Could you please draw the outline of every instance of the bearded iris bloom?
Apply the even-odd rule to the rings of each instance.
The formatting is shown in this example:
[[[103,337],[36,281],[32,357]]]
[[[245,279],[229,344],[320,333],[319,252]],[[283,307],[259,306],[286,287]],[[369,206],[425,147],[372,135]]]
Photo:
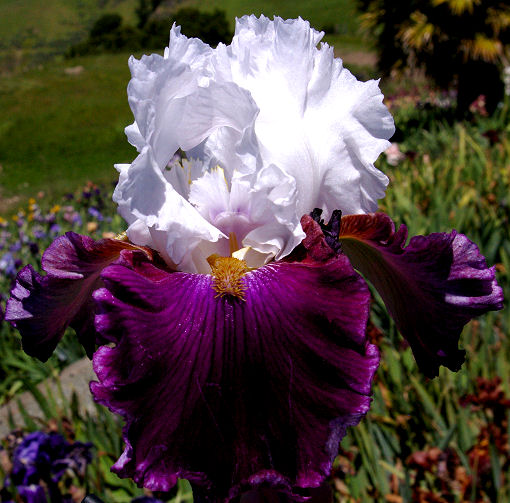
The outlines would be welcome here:
[[[139,154],[130,165],[116,165],[120,178],[113,197],[128,225],[126,236],[98,241],[71,232],[55,240],[42,257],[43,277],[28,266],[19,272],[5,316],[22,334],[24,351],[45,361],[51,354],[67,326],[73,327],[92,358],[98,381],[90,384],[95,399],[125,419],[125,450],[112,469],[122,477],[131,477],[140,485],[156,491],[168,491],[180,477],[188,479],[207,500],[229,500],[255,487],[269,486],[298,499],[325,480],[347,427],[357,424],[369,408],[371,383],[379,362],[379,352],[366,336],[370,294],[359,270],[379,292],[425,375],[435,377],[441,364],[457,371],[465,358],[457,343],[463,326],[473,317],[502,307],[502,291],[474,242],[456,231],[408,238],[405,225],[396,230],[390,217],[374,212],[389,180],[372,164],[387,147],[395,128],[376,81],[359,82],[343,66],[326,43],[317,48],[322,35],[301,19],[287,21],[250,16],[238,19],[233,43],[212,48],[196,39],[187,39],[174,25],[164,54],[129,60],[132,76],[127,92],[135,120],[125,131]]]

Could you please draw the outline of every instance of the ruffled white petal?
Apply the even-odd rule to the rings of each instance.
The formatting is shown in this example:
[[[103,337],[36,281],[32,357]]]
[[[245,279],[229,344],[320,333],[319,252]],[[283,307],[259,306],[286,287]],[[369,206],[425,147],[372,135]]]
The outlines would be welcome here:
[[[324,210],[326,219],[332,210],[339,209],[346,213],[373,212],[387,185],[387,177],[373,166],[375,158],[390,145],[387,140],[394,132],[393,121],[383,103],[377,81],[358,82],[343,66],[326,43],[316,48],[323,34],[314,30],[303,19],[289,20],[246,17],[237,20],[235,36],[230,46],[220,44],[215,50],[195,39],[186,39],[174,25],[164,57],[154,55],[130,60],[132,78],[128,88],[129,101],[136,121],[125,130],[129,140],[141,153],[129,167],[122,167],[114,198],[119,203],[119,211],[129,223],[130,240],[156,248],[169,263],[183,270],[208,272],[207,257],[212,254],[242,253],[259,265],[271,257],[278,259],[290,253],[303,237],[299,222],[302,215],[318,207]],[[180,148],[188,157],[178,164],[172,159]]]
[[[131,165],[127,171],[121,174],[118,184],[114,192],[113,198],[122,210],[122,214],[129,222],[140,221],[148,228],[154,248],[158,250],[169,263],[177,265],[181,263],[189,252],[202,240],[214,242],[225,236],[205,219],[198,212],[166,179],[154,158],[150,147],[145,147],[137,158]]]
[[[208,82],[209,68],[209,60],[213,52],[209,46],[197,39],[189,39],[180,33],[180,28],[174,25],[171,30],[169,47],[165,51],[164,57],[158,55],[144,56],[139,60],[131,57],[129,63],[132,77],[128,87],[128,100],[136,121],[125,130],[129,140],[139,151],[148,144],[155,150],[155,157],[161,166],[166,165],[180,145],[178,135],[187,97],[197,89],[200,83]]]
[[[192,183],[189,200],[202,215],[228,238],[218,240],[216,251],[211,252],[211,248],[200,245],[205,252],[200,257],[195,256],[194,261],[196,270],[207,269],[206,262],[207,256],[214,252],[226,256],[243,247],[248,247],[259,253],[258,261],[273,257],[277,259],[288,254],[304,237],[301,227],[295,220],[297,196],[294,179],[272,164],[253,174],[242,174],[235,172],[229,183],[222,168],[214,169]]]
[[[251,93],[260,110],[255,126],[255,130],[264,164],[274,164],[295,177],[299,196],[298,213],[306,213],[315,207],[323,208],[326,214],[337,208],[347,213],[373,212],[379,198],[383,197],[387,178],[373,167],[374,159],[389,145],[387,141],[394,131],[392,118],[382,103],[382,96],[376,82],[363,83],[358,81],[334,58],[332,49],[326,45],[316,48],[320,35],[301,19],[286,21],[276,18],[273,22],[251,16],[239,21],[232,45],[220,57],[229,57],[232,78]]]

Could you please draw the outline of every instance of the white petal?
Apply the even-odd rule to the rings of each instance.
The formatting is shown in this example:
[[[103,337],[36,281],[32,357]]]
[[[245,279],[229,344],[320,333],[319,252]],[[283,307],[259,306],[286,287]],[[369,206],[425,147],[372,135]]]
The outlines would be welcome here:
[[[133,240],[148,243],[159,251],[167,262],[183,270],[209,272],[207,257],[213,253],[227,255],[245,246],[247,257],[260,265],[272,255],[277,259],[287,256],[304,237],[299,220],[316,207],[323,209],[325,219],[335,208],[349,214],[376,210],[377,200],[383,196],[388,179],[372,165],[378,155],[389,146],[388,139],[394,132],[393,120],[384,106],[377,81],[358,82],[342,65],[328,45],[317,46],[323,34],[312,29],[307,21],[247,16],[237,20],[235,36],[230,46],[219,44],[215,50],[195,39],[186,39],[174,25],[164,57],[152,56],[130,61],[132,76],[128,89],[129,100],[136,121],[125,130],[129,140],[141,153],[131,165],[119,167],[119,183],[114,194],[120,212],[130,225],[129,230]],[[171,161],[178,148],[186,152],[187,159],[178,164]]]
[[[300,225],[300,216],[297,210],[297,195],[295,179],[274,165],[269,165],[258,172],[250,194],[250,210],[251,218],[258,223],[246,236],[243,240],[243,245],[248,246],[262,253],[271,253],[278,259],[288,255],[302,240],[305,236]]]
[[[142,246],[147,246],[155,248],[149,229],[143,221],[137,218],[133,223],[131,223],[126,231],[127,236],[131,242],[137,245]]]
[[[150,147],[145,147],[128,169],[122,172],[117,186],[114,192],[114,200],[123,210],[123,216],[128,213],[128,221],[141,220],[149,229],[155,247],[169,262],[179,265],[190,250],[202,240],[214,242],[224,237],[222,233],[201,216],[197,210],[173,188],[171,184],[164,177],[155,160]]]
[[[230,204],[230,193],[227,180],[223,169],[218,167],[206,173],[202,177],[194,181],[191,186],[189,200],[197,209],[201,215],[209,221],[214,222],[217,216],[223,212],[228,211]]]
[[[144,56],[139,60],[131,57],[129,61],[132,77],[128,86],[128,101],[135,117],[135,123],[125,129],[129,140],[140,152],[144,145],[149,144],[153,147],[156,159],[161,167],[165,166],[179,146],[180,122],[184,114],[185,98],[197,89],[199,83],[208,81],[208,62],[213,50],[198,39],[190,39],[180,34],[180,28],[173,26],[171,31],[169,48],[165,50],[165,58],[158,55]]]
[[[230,82],[222,84],[210,82],[208,87],[199,89],[186,100],[186,106],[179,130],[179,145],[185,152],[198,145],[215,131],[221,128],[228,128],[238,133],[236,137],[237,142],[246,130],[253,127],[254,122],[258,113],[258,109],[249,92]],[[232,169],[229,165],[228,169]]]
[[[378,154],[388,146],[387,140],[394,131],[392,118],[382,104],[382,96],[375,82],[360,83],[342,66],[340,60],[334,60],[332,49],[325,45],[318,50],[315,46],[321,36],[309,27],[308,23],[300,19],[285,22],[277,18],[272,22],[264,18],[249,17],[239,20],[235,38],[229,50],[217,53],[216,59],[230,57],[232,78],[251,93],[260,110],[255,129],[264,165],[274,164],[295,177],[299,196],[298,211],[305,215],[315,207],[323,208],[327,213],[337,208],[347,213],[357,213],[375,210],[377,199],[383,196],[387,178],[372,166]],[[226,74],[224,60],[221,65],[223,79]]]
[[[163,172],[164,177],[172,186],[184,199],[188,199],[192,182],[202,176],[206,170],[203,162],[197,159],[184,159],[168,164]]]

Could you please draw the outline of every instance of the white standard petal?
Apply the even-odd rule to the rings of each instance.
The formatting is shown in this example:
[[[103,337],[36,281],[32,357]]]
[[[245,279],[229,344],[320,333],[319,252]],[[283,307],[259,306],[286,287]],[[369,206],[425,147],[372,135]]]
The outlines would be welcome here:
[[[179,146],[178,134],[180,130],[180,120],[183,116],[184,98],[196,90],[200,83],[207,82],[210,73],[208,61],[213,52],[209,46],[197,39],[189,39],[180,33],[180,28],[174,25],[171,30],[169,47],[165,51],[164,57],[158,55],[144,56],[139,60],[131,56],[129,63],[132,76],[128,86],[128,100],[136,121],[125,129],[128,139],[139,151],[149,143],[155,151],[155,157],[162,167],[167,163]]]
[[[200,214],[186,199],[182,197],[166,179],[160,169],[154,157],[150,147],[145,147],[128,169],[123,168],[113,198],[122,210],[122,214],[129,223],[142,222],[149,230],[152,246],[161,253],[163,257],[169,264],[179,266],[183,262],[190,251],[202,240],[213,243],[225,236],[205,219]]]
[[[323,209],[325,219],[335,208],[349,214],[374,211],[385,190],[388,178],[372,165],[380,153],[387,148],[394,129],[393,121],[382,101],[382,95],[376,81],[358,82],[343,66],[326,43],[316,48],[323,34],[312,29],[307,21],[249,16],[237,20],[235,36],[230,46],[219,44],[215,50],[195,39],[186,39],[174,25],[164,57],[154,55],[130,62],[132,78],[128,87],[129,100],[136,121],[125,130],[129,140],[138,149],[139,155],[131,165],[119,168],[120,175],[114,198],[130,226],[128,230],[133,241],[155,247],[169,264],[188,271],[209,272],[207,257],[213,254],[242,256],[258,265],[272,257],[278,260],[291,252],[303,238],[300,217],[317,207]],[[183,151],[187,158],[176,161],[174,156]]]
[[[264,165],[274,164],[295,178],[298,192],[298,213],[306,214],[316,207],[324,209],[326,214],[337,208],[347,213],[361,213],[375,210],[377,199],[383,197],[388,178],[373,167],[374,159],[390,144],[386,141],[394,133],[392,118],[382,103],[382,96],[375,82],[360,83],[334,58],[332,49],[324,44],[320,50],[315,47],[322,36],[301,19],[286,21],[276,18],[272,21],[251,16],[238,20],[235,37],[230,47],[216,50],[215,57],[221,78],[228,78],[226,59],[230,64],[230,78],[250,92],[260,110],[254,127]]]

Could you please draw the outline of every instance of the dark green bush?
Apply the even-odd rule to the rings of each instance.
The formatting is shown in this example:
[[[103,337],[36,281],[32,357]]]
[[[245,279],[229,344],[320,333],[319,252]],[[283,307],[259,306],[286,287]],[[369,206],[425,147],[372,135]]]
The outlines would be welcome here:
[[[326,34],[335,34],[337,31],[335,26],[333,23],[329,23],[324,25],[319,29],[322,31]]]
[[[229,43],[233,34],[230,29],[225,10],[216,10],[210,13],[206,12],[202,12],[195,8],[182,8],[175,13],[170,19],[153,19],[147,22],[143,29],[143,38],[142,43],[144,48],[156,49],[160,49],[168,44],[169,34],[170,29],[173,23],[181,27],[181,33],[189,37],[199,38],[206,43],[212,46],[216,46],[219,42]]]
[[[168,44],[170,28],[174,22],[181,27],[181,32],[188,37],[196,37],[213,46],[221,42],[229,43],[233,35],[230,29],[225,10],[217,10],[210,12],[202,12],[194,8],[183,8],[178,11],[169,19],[154,19],[148,20],[144,18],[143,29],[122,25],[122,18],[117,14],[107,14],[98,19],[91,29],[87,40],[74,44],[67,52],[67,57],[73,57],[104,52],[129,51],[137,51],[141,49],[155,49],[160,50]],[[152,6],[158,3],[153,1]]]
[[[119,29],[122,23],[122,18],[119,14],[113,13],[109,13],[102,16],[96,21],[90,30],[89,34],[90,38],[100,38],[107,35],[116,30]]]
[[[194,37],[199,38],[210,45],[215,46],[220,42],[229,43],[232,37],[232,33],[229,26],[225,11],[217,9],[211,13],[207,12],[202,12],[195,8],[182,8],[173,16],[173,20],[177,25],[181,26],[181,32],[188,37]]]
[[[168,45],[169,38],[169,34],[172,24],[171,20],[160,20],[157,19],[147,22],[142,33],[142,43],[144,48],[153,49],[160,49],[166,45]]]
[[[135,51],[141,49],[143,45],[143,34],[137,29],[130,26],[126,26],[122,25],[122,17],[117,14],[106,14],[97,20],[92,27],[89,33],[89,38],[71,46],[66,53],[66,57],[74,57],[105,52],[115,52],[125,50]]]
[[[138,0],[138,4],[135,11],[138,18],[137,28],[144,29],[150,18],[156,10],[160,4],[161,4],[162,0]]]
[[[379,70],[387,75],[394,69],[417,66],[423,67],[428,75],[443,89],[456,85],[458,93],[458,111],[460,115],[466,113],[471,103],[480,95],[485,95],[487,112],[492,113],[503,96],[503,86],[499,71],[505,57],[505,51],[510,44],[510,7],[499,0],[485,0],[481,2],[470,0],[357,0],[363,12],[363,25],[377,40],[376,47],[379,53]]]

